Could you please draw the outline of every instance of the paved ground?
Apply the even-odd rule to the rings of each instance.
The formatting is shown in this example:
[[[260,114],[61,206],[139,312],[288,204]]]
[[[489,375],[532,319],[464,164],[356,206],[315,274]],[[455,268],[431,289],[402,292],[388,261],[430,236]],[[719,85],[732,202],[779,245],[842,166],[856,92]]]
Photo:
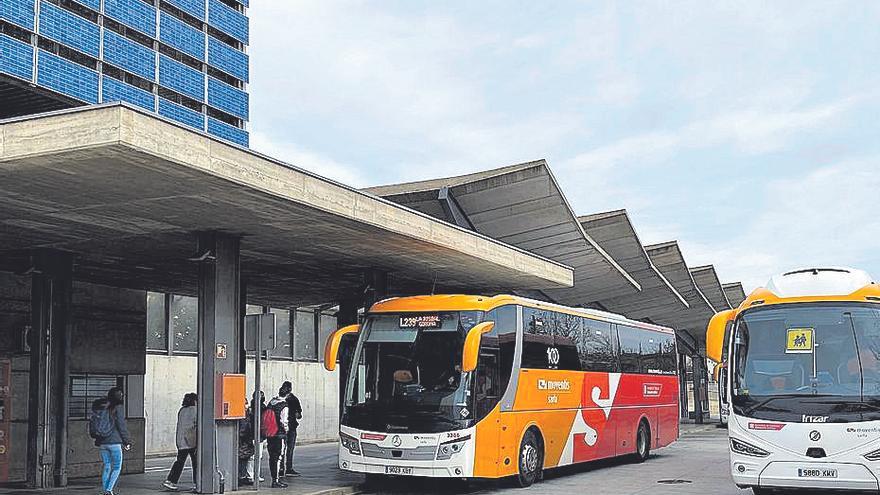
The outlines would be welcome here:
[[[506,491],[511,495],[521,492],[525,495],[562,494],[579,495],[583,494],[620,495],[648,494],[653,495],[750,495],[752,491],[740,490],[734,485],[728,473],[727,431],[713,426],[682,425],[683,435],[678,442],[669,447],[656,451],[649,460],[642,464],[632,464],[624,460],[601,461],[579,466],[548,471],[544,480],[525,490],[515,488],[510,481],[476,481],[467,486],[459,482],[445,481],[440,483],[430,480],[396,480],[384,484],[374,491],[383,494],[403,495],[413,493],[487,495]]]
[[[726,430],[708,426],[682,425],[682,438],[671,446],[656,452],[644,464],[633,464],[619,460],[602,461],[548,472],[543,481],[526,490],[515,489],[510,481],[476,481],[466,485],[456,480],[398,479],[368,489],[360,487],[363,477],[341,472],[336,467],[336,444],[307,445],[298,447],[297,466],[303,477],[292,480],[287,490],[264,489],[268,493],[303,495],[321,492],[325,495],[344,495],[359,491],[369,491],[381,495],[437,494],[452,495],[492,495],[506,492],[510,495],[521,493],[525,495],[562,494],[577,495],[588,493],[607,495],[688,495],[692,494],[745,495],[752,492],[736,489],[728,473]],[[147,464],[147,474],[123,476],[119,486],[119,495],[140,495],[155,494],[171,463],[170,459],[150,459]],[[95,480],[76,480],[75,485],[62,491],[0,490],[0,495],[22,494],[97,493]],[[190,488],[191,472],[188,467],[181,479],[181,489]]]

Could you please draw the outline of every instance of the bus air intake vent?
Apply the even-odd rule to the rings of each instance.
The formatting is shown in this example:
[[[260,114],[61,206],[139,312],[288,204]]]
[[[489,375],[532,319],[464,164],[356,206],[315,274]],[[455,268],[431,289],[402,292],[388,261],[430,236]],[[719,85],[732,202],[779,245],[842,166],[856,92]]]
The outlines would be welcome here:
[[[806,455],[807,457],[816,458],[822,458],[826,457],[826,454],[823,448],[810,448],[806,451]]]

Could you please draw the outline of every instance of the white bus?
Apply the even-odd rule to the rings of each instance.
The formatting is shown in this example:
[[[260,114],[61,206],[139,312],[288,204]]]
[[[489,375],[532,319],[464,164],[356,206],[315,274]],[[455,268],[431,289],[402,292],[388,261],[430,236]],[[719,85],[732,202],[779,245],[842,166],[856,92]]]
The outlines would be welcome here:
[[[880,475],[880,289],[865,272],[846,268],[810,268],[773,277],[766,287],[755,290],[739,308],[719,313],[710,322],[707,332],[707,355],[720,363],[726,325],[733,324],[729,347],[728,371],[725,383],[730,404],[729,431],[730,465],[733,479],[740,488],[750,487],[758,495],[772,488],[850,489],[878,491]]]

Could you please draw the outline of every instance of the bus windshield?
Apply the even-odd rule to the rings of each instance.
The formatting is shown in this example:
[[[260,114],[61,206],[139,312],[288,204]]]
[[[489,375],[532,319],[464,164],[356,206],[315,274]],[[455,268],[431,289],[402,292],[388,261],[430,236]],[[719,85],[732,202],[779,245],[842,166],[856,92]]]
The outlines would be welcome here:
[[[880,309],[867,304],[853,303],[800,303],[747,310],[737,321],[734,337],[733,409],[737,415],[761,419],[798,422],[842,422],[880,419]]]
[[[482,320],[483,313],[475,311],[390,314],[371,315],[366,321],[354,356],[347,386],[343,423],[356,428],[374,431],[425,432],[449,431],[468,427],[472,421],[473,410],[469,388],[469,376],[461,371],[462,350],[467,331]]]

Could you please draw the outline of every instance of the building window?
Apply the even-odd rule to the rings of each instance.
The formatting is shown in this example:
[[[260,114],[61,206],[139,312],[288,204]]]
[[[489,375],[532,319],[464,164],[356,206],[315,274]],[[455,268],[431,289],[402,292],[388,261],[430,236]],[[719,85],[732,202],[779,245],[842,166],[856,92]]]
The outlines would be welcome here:
[[[336,331],[337,325],[337,319],[333,315],[321,314],[319,321],[318,340],[316,344],[318,352],[318,360],[323,361],[323,358],[327,340],[332,332]]]
[[[317,337],[315,311],[297,310],[295,314],[294,323],[294,336],[293,341],[294,359],[298,361],[318,361],[316,341]]]
[[[272,358],[278,358],[289,359],[293,357],[292,350],[291,319],[291,312],[288,310],[274,308],[269,311],[275,315],[276,327],[276,348],[268,353]]]
[[[114,387],[119,387],[124,390],[125,376],[101,375],[71,375],[70,379],[69,402],[69,411],[70,419],[88,419],[91,413],[92,404],[95,400],[106,397],[109,390]]]
[[[173,345],[172,350],[176,352],[193,353],[198,352],[198,298],[178,295],[171,295],[169,319],[170,317],[170,329],[173,336]]]
[[[152,292],[147,292],[147,341],[146,346],[149,351],[154,351],[167,352],[168,348],[168,330],[166,316],[166,298],[165,294]]]

